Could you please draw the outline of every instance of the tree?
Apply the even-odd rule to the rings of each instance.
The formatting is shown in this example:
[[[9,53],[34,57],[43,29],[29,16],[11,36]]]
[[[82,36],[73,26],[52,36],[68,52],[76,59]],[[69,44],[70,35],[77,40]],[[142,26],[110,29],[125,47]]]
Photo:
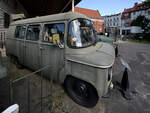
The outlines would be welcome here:
[[[150,0],[146,0],[143,2],[145,6],[150,7]]]
[[[144,39],[149,40],[150,40],[150,36],[149,38],[150,34],[150,20],[148,19],[144,16],[138,16],[136,19],[131,22],[131,26],[137,26],[141,27],[144,31],[141,35],[142,35]],[[135,38],[138,38],[139,37],[139,33],[138,35],[137,33]]]
[[[131,22],[131,26],[137,26],[141,27],[144,31],[144,33],[150,33],[150,20],[145,17],[146,16],[138,16],[136,19]]]

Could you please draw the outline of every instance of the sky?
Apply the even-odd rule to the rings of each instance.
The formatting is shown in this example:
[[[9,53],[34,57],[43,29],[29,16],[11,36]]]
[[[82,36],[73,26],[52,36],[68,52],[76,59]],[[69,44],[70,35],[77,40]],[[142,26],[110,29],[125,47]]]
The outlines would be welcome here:
[[[126,8],[130,8],[134,6],[134,3],[144,1],[142,0],[81,0],[81,1],[77,6],[79,7],[91,9],[99,10],[99,11],[102,16],[107,15],[115,14],[117,13],[124,12],[122,11]]]

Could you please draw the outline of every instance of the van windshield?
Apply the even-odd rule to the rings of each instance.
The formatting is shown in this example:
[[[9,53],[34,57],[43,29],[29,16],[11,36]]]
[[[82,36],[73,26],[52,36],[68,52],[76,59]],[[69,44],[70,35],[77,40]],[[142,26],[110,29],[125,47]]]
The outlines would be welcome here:
[[[96,41],[94,28],[93,26],[93,22],[91,20],[83,19],[76,19],[72,21],[71,21],[69,25],[69,36],[67,42],[69,47],[74,48],[81,48],[93,45]]]

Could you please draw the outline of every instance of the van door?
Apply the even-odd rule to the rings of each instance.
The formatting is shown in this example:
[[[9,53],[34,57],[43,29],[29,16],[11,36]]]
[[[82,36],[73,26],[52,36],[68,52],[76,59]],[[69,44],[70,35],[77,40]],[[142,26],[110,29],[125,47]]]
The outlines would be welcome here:
[[[27,27],[23,25],[21,26],[17,26],[16,29],[15,33],[16,45],[16,54],[19,61],[19,63],[23,64],[24,62],[24,53],[25,55],[24,50],[25,49],[24,46],[25,43],[24,43],[26,28]]]
[[[27,29],[26,37],[25,46],[26,47],[25,50],[25,66],[26,66],[34,70],[40,69],[39,68],[40,64],[39,59],[39,40],[41,28],[40,24],[35,24],[37,25],[29,25]]]
[[[45,76],[54,80],[57,81],[59,80],[59,74],[62,69],[63,69],[64,65],[64,47],[63,49],[64,41],[65,25],[64,23],[53,23],[49,24],[44,24],[43,29],[42,37],[42,41],[40,46],[41,50],[41,55],[42,67],[49,66],[48,69],[44,70],[43,72]],[[63,48],[58,47],[58,45],[62,47]]]

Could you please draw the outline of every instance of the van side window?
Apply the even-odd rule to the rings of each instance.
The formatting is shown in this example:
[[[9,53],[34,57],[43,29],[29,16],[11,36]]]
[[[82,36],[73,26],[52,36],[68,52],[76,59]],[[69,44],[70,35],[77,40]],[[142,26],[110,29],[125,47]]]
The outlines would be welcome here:
[[[26,26],[17,26],[16,29],[15,34],[15,38],[24,39],[25,35]]]
[[[40,25],[29,25],[28,29],[27,30],[27,34],[26,39],[29,40],[35,41],[39,40],[40,29]]]
[[[43,41],[46,42],[52,43],[52,44],[56,45],[60,44],[61,46],[64,42],[64,38],[65,28],[65,24],[46,24],[44,27],[43,37]]]

